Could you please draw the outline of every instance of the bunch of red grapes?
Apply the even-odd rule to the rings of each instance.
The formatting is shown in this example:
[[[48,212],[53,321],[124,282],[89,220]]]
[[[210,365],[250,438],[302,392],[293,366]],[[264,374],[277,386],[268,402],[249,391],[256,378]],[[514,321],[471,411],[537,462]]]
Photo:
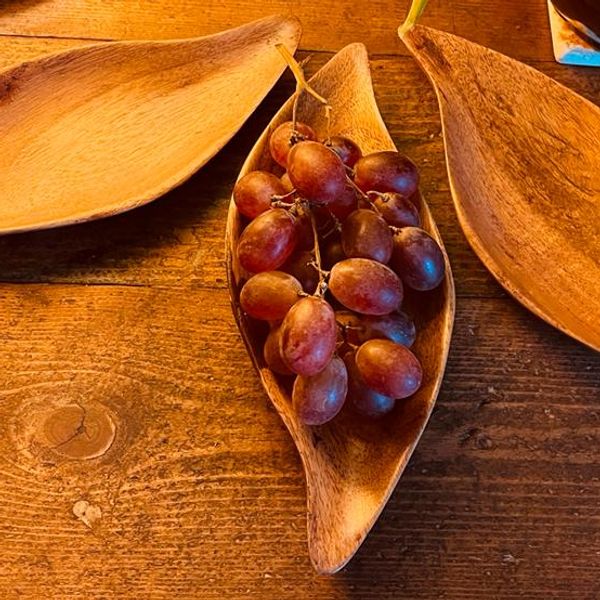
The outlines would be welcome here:
[[[444,257],[436,241],[420,227],[419,175],[415,164],[398,152],[383,151],[363,156],[356,143],[339,135],[318,143],[314,130],[306,124],[285,122],[272,133],[269,145],[273,160],[287,171],[280,177],[265,171],[251,171],[237,182],[233,196],[239,212],[250,220],[241,234],[237,249],[240,266],[252,275],[242,286],[239,304],[248,316],[271,324],[264,346],[264,361],[272,371],[283,376],[295,376],[291,401],[300,420],[309,425],[320,425],[336,417],[347,399],[357,413],[376,418],[392,410],[396,401],[412,395],[421,387],[422,365],[410,349],[417,335],[411,317],[400,311],[405,286],[420,291],[431,290],[442,282],[445,272]]]

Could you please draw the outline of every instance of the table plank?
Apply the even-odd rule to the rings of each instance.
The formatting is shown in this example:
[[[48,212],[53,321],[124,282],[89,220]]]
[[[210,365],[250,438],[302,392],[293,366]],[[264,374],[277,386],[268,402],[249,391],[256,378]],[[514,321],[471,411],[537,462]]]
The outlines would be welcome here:
[[[275,13],[293,14],[302,21],[304,29],[302,49],[335,51],[349,42],[364,41],[372,53],[405,54],[406,50],[396,36],[396,29],[403,19],[409,4],[408,0],[373,0],[369,3],[346,0],[272,0],[267,4],[239,0],[225,3],[215,0],[112,0],[108,2],[100,0],[17,0],[0,5],[0,33],[108,39],[165,39],[209,34]],[[423,23],[458,34],[518,58],[552,60],[552,51],[548,28],[546,0],[531,0],[525,3],[520,0],[431,0],[423,19]]]
[[[303,474],[293,445],[259,385],[234,324],[225,290],[167,290],[149,286],[0,285],[0,524],[0,597],[69,597],[104,598],[240,598],[409,599],[552,598],[596,598],[600,590],[600,467],[591,449],[600,444],[600,357],[542,323],[532,331],[529,314],[510,299],[461,299],[447,375],[436,410],[405,476],[375,529],[351,565],[337,578],[315,576],[307,560]],[[116,424],[115,442],[97,458],[82,461],[64,457],[70,446],[49,447],[44,421],[56,406],[66,404],[109,413]],[[101,513],[87,523],[73,514],[75,503],[85,501]],[[87,433],[94,439],[93,420]]]
[[[551,38],[549,31],[549,20],[547,0],[469,0],[451,0],[454,28],[452,32],[465,38],[504,53],[512,57],[527,61],[533,59],[552,61],[554,59]]]
[[[127,0],[113,0],[109,3],[102,0],[51,0],[42,2],[23,0],[2,5],[0,9],[0,32],[13,34],[42,35],[107,39],[169,39],[200,36],[213,33],[273,14],[295,15],[301,20],[304,28],[303,47],[313,50],[335,50],[342,45],[362,39],[367,43],[372,51],[387,53],[405,52],[395,32],[406,11],[408,1],[373,0],[369,3],[310,0],[272,0],[267,6],[260,2],[237,1],[224,3],[213,0],[141,0],[134,2]],[[451,12],[448,4],[441,0],[432,0],[427,19],[439,27],[451,27]],[[335,31],[335,35],[323,35],[324,31]]]

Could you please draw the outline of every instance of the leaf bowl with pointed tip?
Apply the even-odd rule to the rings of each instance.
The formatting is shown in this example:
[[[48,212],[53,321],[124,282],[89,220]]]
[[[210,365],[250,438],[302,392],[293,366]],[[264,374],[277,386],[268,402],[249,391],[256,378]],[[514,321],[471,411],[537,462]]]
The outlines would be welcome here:
[[[184,181],[209,160],[231,139],[273,86],[285,68],[274,44],[281,43],[295,50],[301,34],[298,20],[275,15],[216,35],[186,40],[110,42],[79,47],[23,63],[0,73],[0,234],[54,227],[110,216],[150,202]]]
[[[530,310],[565,333],[600,351],[600,108],[548,77],[525,64],[451,34],[418,25],[400,34],[403,40],[431,81],[437,93],[441,114],[450,187],[460,224],[472,248],[501,285]]]
[[[436,290],[408,299],[409,312],[414,316],[418,333],[413,350],[423,364],[424,380],[421,389],[411,398],[397,402],[394,411],[380,420],[359,419],[345,408],[333,421],[321,427],[309,427],[299,422],[291,406],[291,379],[275,375],[265,365],[262,350],[264,335],[252,320],[245,316],[239,305],[239,292],[248,275],[239,265],[236,249],[243,223],[232,199],[228,216],[226,242],[228,278],[234,314],[243,337],[265,389],[288,429],[299,452],[306,473],[309,551],[314,568],[320,573],[332,573],[343,567],[357,551],[391,495],[428,421],[441,384],[449,348],[454,316],[454,286],[446,254],[446,278]],[[367,53],[363,44],[352,44],[339,52],[311,79],[311,84],[332,106],[331,135],[346,135],[359,144],[364,153],[395,149],[377,107],[372,87]],[[291,98],[281,109],[261,136],[244,164],[240,177],[253,170],[274,170],[274,164],[270,156],[268,142],[271,133],[281,123],[291,119],[292,103]],[[321,139],[326,136],[326,124],[322,106],[309,97],[303,97],[299,104],[298,119],[314,128]],[[423,227],[444,247],[427,206],[423,203]]]

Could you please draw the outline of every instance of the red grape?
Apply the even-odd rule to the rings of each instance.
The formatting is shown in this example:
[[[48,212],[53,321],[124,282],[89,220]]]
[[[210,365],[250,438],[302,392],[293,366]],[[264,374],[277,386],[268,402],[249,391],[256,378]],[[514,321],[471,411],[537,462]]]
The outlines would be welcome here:
[[[415,393],[420,387],[422,380],[422,368],[419,361],[411,351],[404,346],[397,344],[388,340],[374,339],[368,341],[361,345],[356,354],[356,364],[361,375],[367,386],[384,395],[398,399],[405,398]]]
[[[290,309],[281,326],[281,354],[287,366],[295,373],[306,376],[314,375],[325,368],[332,358],[336,346],[337,330],[334,311],[324,299],[316,297],[305,297],[300,300]]]
[[[361,315],[345,310],[335,310],[336,321],[343,332],[342,338],[349,344],[357,346],[361,344],[368,339],[367,334],[368,329],[366,324],[362,319],[367,315]]]
[[[395,400],[388,396],[383,395],[368,387],[365,383],[356,365],[354,351],[350,351],[345,354],[343,358],[348,374],[348,392],[347,397],[353,408],[360,414],[373,418],[378,418],[390,412],[395,407]]]
[[[369,336],[372,338],[384,338],[407,347],[412,347],[416,338],[416,330],[414,322],[406,313],[399,311],[399,312],[380,317],[367,317],[366,321],[369,329]]]
[[[342,225],[342,245],[345,255],[352,258],[368,258],[386,264],[390,259],[392,253],[393,237],[388,225],[383,218],[371,210],[359,209],[349,215]]]
[[[343,251],[341,239],[338,235],[332,235],[322,242],[321,259],[323,268],[327,270],[331,269],[336,263],[344,260],[346,256]]]
[[[361,209],[365,209],[372,210],[373,208],[372,202],[367,198],[362,196],[359,197],[358,204],[358,208]]]
[[[421,211],[423,203],[422,196],[420,190],[417,190],[415,193],[408,198],[413,204],[417,209],[419,211]]]
[[[283,186],[285,193],[289,193],[293,191],[295,189],[294,188],[289,178],[287,171],[281,176],[280,181]]]
[[[399,308],[403,297],[402,283],[396,274],[386,266],[370,259],[358,258],[350,258],[335,264],[331,271],[329,283],[329,289],[335,298],[347,308],[363,314],[378,315],[385,315]]]
[[[250,316],[257,319],[270,321],[283,319],[293,304],[299,300],[302,287],[299,281],[290,274],[279,271],[265,271],[252,276],[244,285],[240,294],[240,303],[243,310]]]
[[[344,164],[349,167],[352,168],[361,157],[362,153],[360,149],[356,143],[348,138],[343,136],[332,136],[325,144],[338,155]]]
[[[444,256],[437,242],[424,230],[414,227],[407,227],[400,230],[394,237],[394,246],[391,264],[393,268],[407,286],[420,291],[430,290],[438,286],[444,278],[445,272]]]
[[[271,200],[273,195],[281,195],[285,193],[285,188],[279,179],[272,174],[264,171],[253,171],[241,178],[236,184],[233,191],[233,195],[234,201],[240,213],[249,218],[252,219],[271,208]]]
[[[301,284],[304,291],[309,294],[315,293],[319,280],[319,276],[314,264],[315,259],[313,253],[307,250],[302,250],[294,253],[279,269],[294,276]]]
[[[278,374],[283,375],[293,375],[292,371],[285,364],[281,355],[280,344],[280,327],[272,328],[266,339],[263,350],[264,359],[269,369]]]
[[[296,218],[284,209],[276,208],[264,212],[251,222],[241,234],[238,245],[238,255],[241,266],[249,272],[258,272],[274,270],[281,266],[291,254],[296,246],[297,240]]]
[[[335,153],[319,143],[312,141],[303,141],[293,146],[288,157],[288,172],[291,182],[300,195],[316,203],[325,204],[331,203],[346,192],[347,178],[345,168],[341,160]]]
[[[348,378],[346,368],[343,361],[337,357],[333,357],[326,367],[315,375],[309,376],[298,376],[294,383],[292,395],[293,406],[301,422],[307,425],[321,425],[333,419],[339,412],[343,405],[346,398],[348,386]]]
[[[277,127],[271,135],[269,142],[270,153],[273,159],[280,165],[285,168],[287,165],[287,159],[289,151],[296,143],[306,140],[316,140],[316,135],[313,129],[307,125],[299,122],[296,123],[296,128],[294,131],[292,122],[288,121],[283,123]]]
[[[336,228],[336,224],[335,219],[331,213],[328,206],[318,206],[316,205],[310,208],[316,221],[317,233],[321,238],[327,238]]]
[[[354,168],[355,175],[354,180],[357,186],[363,191],[396,192],[409,197],[418,190],[419,176],[418,171],[414,163],[407,157],[397,152],[391,151],[384,151],[370,154],[359,159]]]
[[[312,249],[314,248],[314,234],[311,221],[310,214],[301,213],[297,218],[297,229],[298,235],[297,248],[305,250]]]
[[[358,346],[367,341],[374,338],[388,339],[394,342],[408,347],[412,346],[416,338],[416,330],[413,320],[403,312],[398,312],[382,316],[357,315],[349,311],[336,311],[336,320],[345,330],[345,338],[348,343]]]
[[[358,199],[356,191],[351,185],[347,184],[344,190],[344,192],[337,196],[332,202],[327,205],[327,209],[338,219],[342,221],[346,219],[353,211],[355,211],[358,205]]]
[[[389,193],[382,193],[378,195],[374,202],[375,207],[386,222],[394,227],[419,226],[421,223],[418,210],[412,201],[400,194],[391,192]]]

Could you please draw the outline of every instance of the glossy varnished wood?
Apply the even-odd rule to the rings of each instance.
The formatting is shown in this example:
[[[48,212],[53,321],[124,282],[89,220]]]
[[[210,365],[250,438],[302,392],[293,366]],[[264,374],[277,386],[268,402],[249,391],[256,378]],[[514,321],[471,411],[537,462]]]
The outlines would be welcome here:
[[[415,318],[418,334],[413,350],[423,366],[424,380],[419,392],[399,405],[383,422],[371,423],[356,418],[348,411],[327,425],[317,428],[308,427],[299,420],[292,406],[289,383],[268,369],[263,357],[264,336],[257,335],[255,323],[244,315],[239,303],[240,289],[249,276],[240,265],[237,256],[237,246],[243,223],[233,200],[229,208],[226,238],[228,274],[234,314],[265,389],[289,430],[301,456],[307,480],[308,538],[311,560],[319,573],[334,573],[344,566],[360,546],[391,495],[428,421],[441,385],[450,344],[455,310],[454,286],[450,266],[446,256],[446,278],[434,292],[416,298],[415,306],[407,308]],[[358,144],[365,154],[395,148],[378,109],[373,92],[368,57],[365,46],[357,43],[343,48],[309,80],[314,89],[331,105],[330,134],[347,136]],[[258,140],[244,164],[240,177],[254,170],[274,170],[276,166],[269,152],[269,137],[278,125],[292,118],[293,97],[285,103]],[[297,118],[312,127],[320,140],[327,135],[327,123],[322,105],[307,96],[299,102]],[[422,209],[423,227],[445,248],[425,200]]]
[[[423,173],[424,191],[449,253],[457,287],[457,315],[445,379],[432,417],[390,503],[350,565],[334,578],[314,575],[306,550],[306,492],[301,464],[289,435],[261,387],[231,315],[225,277],[223,238],[231,187],[256,139],[294,87],[287,75],[225,149],[186,184],[148,206],[104,221],[1,239],[0,288],[0,593],[3,598],[209,598],[365,600],[597,599],[600,562],[600,471],[597,463],[600,362],[596,354],[545,324],[513,301],[487,273],[462,236],[449,195],[435,96],[424,75],[408,57],[370,56],[376,97],[396,146],[415,157]],[[84,42],[72,39],[26,37],[34,33],[95,37],[133,37],[187,27],[190,35],[212,33],[257,17],[257,3],[202,2],[203,10],[190,14],[188,1],[127,3],[127,12],[111,11],[117,3],[32,0],[0,3],[1,31],[25,36],[0,36],[1,66]],[[531,64],[599,104],[600,80],[594,70],[563,68],[552,62],[543,1],[432,0],[424,23],[480,41]],[[118,429],[103,457],[81,460],[58,455],[31,454],[32,426],[52,403],[84,403],[106,406]],[[379,29],[352,15],[367,9],[347,1],[314,3],[311,48],[321,39],[337,50],[343,43],[364,39],[370,51],[396,52],[390,44],[403,11],[402,3],[386,2],[372,12]],[[306,67],[311,75],[332,56],[317,52]],[[327,34],[313,24],[336,11],[349,17],[328,20]],[[387,35],[387,12],[394,17]]]

